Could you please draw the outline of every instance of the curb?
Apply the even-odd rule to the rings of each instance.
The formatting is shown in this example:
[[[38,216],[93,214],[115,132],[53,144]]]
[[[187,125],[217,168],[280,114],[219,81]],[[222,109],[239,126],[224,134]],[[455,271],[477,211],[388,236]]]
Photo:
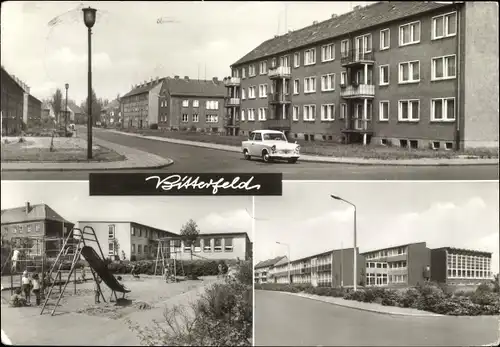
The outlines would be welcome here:
[[[275,292],[286,294],[304,298],[329,304],[347,308],[370,312],[387,315],[394,316],[400,316],[423,317],[444,317],[444,315],[437,314],[433,313],[423,314],[399,313],[391,312],[385,312],[374,309],[355,307],[338,303],[331,302],[322,300],[318,298],[301,295],[298,293],[291,293],[287,292],[275,291],[264,290],[262,291]]]
[[[299,161],[307,162],[333,164],[343,164],[365,166],[450,166],[499,166],[499,159],[444,159],[440,160],[432,159],[420,159],[410,160],[410,162],[403,162],[408,159],[396,160],[373,160],[365,159],[343,158],[342,157],[334,159],[330,157],[316,157],[304,154],[307,157],[300,156]],[[137,137],[154,141],[160,141],[189,146],[205,148],[224,151],[241,153],[240,147],[226,145],[210,144],[186,140],[174,139],[155,136],[150,136],[132,133],[123,132],[115,130],[105,130],[107,131],[124,135]],[[433,160],[436,162],[418,162],[418,160]],[[463,162],[445,162],[451,160],[463,160]],[[477,162],[481,161],[485,162]]]

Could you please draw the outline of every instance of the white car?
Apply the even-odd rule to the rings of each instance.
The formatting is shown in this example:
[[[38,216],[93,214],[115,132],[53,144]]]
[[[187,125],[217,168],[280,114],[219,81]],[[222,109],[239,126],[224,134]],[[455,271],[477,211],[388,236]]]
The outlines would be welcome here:
[[[242,149],[245,159],[249,160],[253,157],[261,157],[264,162],[270,162],[274,160],[286,160],[290,163],[294,163],[300,158],[300,146],[296,143],[289,143],[284,133],[280,131],[272,130],[256,130],[251,133],[249,138],[250,139],[242,142]]]

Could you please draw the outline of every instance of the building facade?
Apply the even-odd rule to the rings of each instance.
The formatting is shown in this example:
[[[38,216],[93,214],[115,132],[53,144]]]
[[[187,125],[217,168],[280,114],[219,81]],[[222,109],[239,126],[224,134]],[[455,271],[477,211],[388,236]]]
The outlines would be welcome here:
[[[30,128],[37,128],[41,127],[42,123],[42,102],[33,96],[28,94],[27,120],[27,127]]]
[[[24,89],[18,82],[15,76],[11,76],[2,66],[1,71],[1,99],[2,135],[11,135],[20,133],[23,129],[24,99]]]
[[[130,91],[122,97],[120,99],[120,109],[123,115],[123,128],[130,128],[147,129],[158,124],[160,100],[164,99],[164,95],[160,95],[161,89],[162,91],[164,79],[160,79],[157,77],[154,79],[151,78],[149,82],[145,81],[139,84],[134,85]]]
[[[103,106],[101,110],[101,116],[100,118],[103,125],[107,127],[121,126],[121,111],[120,104],[119,100],[113,100],[108,104]]]
[[[254,283],[259,284],[268,283],[268,275],[270,271],[274,266],[274,265],[283,260],[288,261],[288,258],[285,256],[281,256],[268,260],[262,261],[258,263],[254,266]]]
[[[105,257],[112,259],[129,260],[156,259],[159,243],[161,239],[164,253],[168,258],[174,258],[178,260],[190,260],[192,255],[193,260],[224,260],[235,259],[246,260],[251,257],[251,243],[246,233],[199,234],[199,237],[191,247],[185,247],[184,243],[178,234],[134,222],[104,221],[79,221],[78,225],[81,230],[87,226],[93,228]],[[92,245],[99,254],[98,245]]]
[[[419,148],[448,149],[498,146],[498,32],[490,28],[498,23],[498,8],[495,3],[479,2],[379,2],[360,9],[359,5],[353,11],[310,26],[266,41],[232,65],[232,77],[226,80],[231,103],[228,107],[233,115],[239,113],[238,128],[241,135],[253,130],[265,128],[282,130],[293,140],[343,142]]]

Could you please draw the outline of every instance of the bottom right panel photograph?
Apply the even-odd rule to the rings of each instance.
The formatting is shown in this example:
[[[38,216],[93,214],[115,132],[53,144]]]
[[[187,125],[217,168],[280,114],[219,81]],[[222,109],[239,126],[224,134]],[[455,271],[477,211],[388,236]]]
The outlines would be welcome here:
[[[498,346],[500,332],[499,253],[499,182],[417,182],[395,181],[347,182],[330,181],[306,182],[284,181],[281,197],[255,197],[254,266],[254,325],[254,342],[256,346]]]

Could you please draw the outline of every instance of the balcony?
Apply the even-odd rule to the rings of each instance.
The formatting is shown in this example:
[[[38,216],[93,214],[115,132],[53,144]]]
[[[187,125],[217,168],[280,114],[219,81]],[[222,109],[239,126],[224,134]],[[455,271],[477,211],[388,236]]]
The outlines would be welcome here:
[[[288,93],[288,95],[280,93],[269,93],[268,96],[268,100],[269,104],[284,104],[291,103],[291,97]]]
[[[341,57],[341,65],[344,66],[351,66],[361,64],[373,64],[374,62],[374,53],[372,52],[360,52],[359,50],[353,49],[346,52],[344,52]]]
[[[266,129],[275,130],[287,130],[291,128],[291,120],[289,119],[266,119],[266,121],[264,121],[264,126]]]
[[[271,79],[278,79],[283,78],[287,79],[291,78],[291,67],[281,66],[274,68],[268,70],[268,77]]]
[[[375,94],[375,85],[363,84],[356,85],[352,84],[354,85],[350,85],[342,87],[341,88],[340,94],[342,98],[346,99],[361,98],[374,98]]]
[[[227,87],[238,86],[240,86],[241,80],[239,77],[227,77],[222,81],[224,81],[224,85]]]
[[[239,106],[240,104],[240,98],[226,97],[225,100],[225,107],[232,107]]]

